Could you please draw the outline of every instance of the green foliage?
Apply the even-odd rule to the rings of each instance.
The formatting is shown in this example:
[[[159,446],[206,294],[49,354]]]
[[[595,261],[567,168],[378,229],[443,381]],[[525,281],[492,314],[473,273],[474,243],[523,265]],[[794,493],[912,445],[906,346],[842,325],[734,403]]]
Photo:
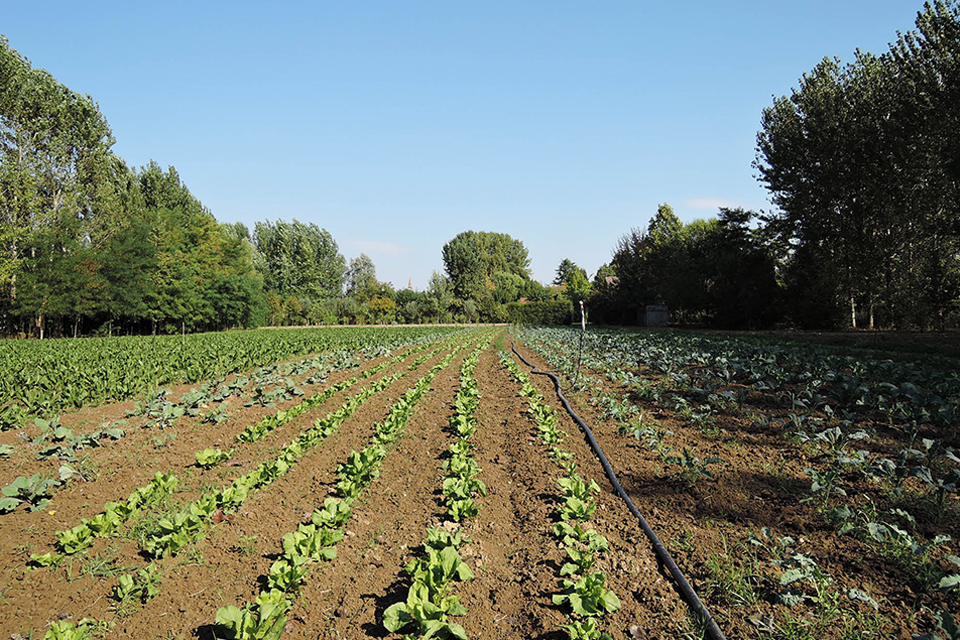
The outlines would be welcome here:
[[[603,280],[595,279],[596,294],[588,304],[596,308],[603,322],[636,323],[648,304],[668,304],[673,320],[681,322],[695,321],[730,328],[767,326],[777,318],[779,294],[773,255],[760,233],[750,228],[749,223],[757,214],[739,209],[720,209],[718,219],[683,224],[665,203],[650,222],[647,230],[635,229],[620,239],[614,251],[614,257]],[[606,281],[607,274],[618,279],[612,284]]]
[[[51,628],[43,635],[43,640],[88,640],[93,632],[93,627],[96,627],[96,621],[86,618],[75,624],[66,620],[51,622]]]
[[[459,625],[450,621],[449,617],[465,615],[466,609],[460,604],[458,596],[447,595],[452,582],[473,579],[473,573],[462,560],[453,544],[437,549],[439,540],[434,539],[435,546],[426,546],[427,557],[413,559],[404,570],[414,579],[405,602],[394,603],[384,613],[384,625],[388,631],[395,632],[414,625],[421,637],[452,638],[466,640],[465,630]]]
[[[668,464],[679,466],[679,470],[674,475],[678,478],[693,486],[701,479],[713,480],[714,477],[707,467],[712,464],[722,462],[721,459],[714,457],[708,458],[701,462],[699,458],[693,455],[684,446],[682,456],[666,456],[663,461]]]
[[[572,303],[568,300],[553,300],[541,302],[511,303],[506,305],[507,315],[506,321],[512,324],[533,325],[566,325],[570,323],[573,311]]]
[[[522,242],[502,233],[466,231],[457,235],[444,246],[442,251],[445,269],[455,296],[465,301],[472,301],[483,307],[496,286],[494,279],[497,274],[511,274],[526,280],[530,278],[528,252]],[[496,276],[501,283],[505,284],[505,275]]]
[[[569,634],[571,640],[612,640],[612,636],[608,633],[600,631],[596,617],[578,621],[572,619],[569,624],[560,626]]]
[[[280,220],[259,222],[255,225],[253,240],[259,255],[265,289],[275,291],[280,297],[303,296],[317,299],[339,296],[343,288],[346,262],[331,234],[312,223],[306,224],[295,220],[291,223]]]
[[[958,155],[956,142],[946,133],[960,121],[955,85],[960,38],[960,10],[955,2],[926,3],[917,16],[916,30],[899,32],[887,52],[875,55],[858,51],[853,62],[844,65],[828,57],[802,76],[798,87],[763,111],[755,164],[778,209],[767,226],[786,265],[784,271],[795,319],[807,326],[870,323],[922,326],[942,325],[948,311],[953,308],[960,276],[957,254],[958,236],[953,230],[945,234],[958,207]],[[932,142],[917,146],[918,139]]]
[[[602,571],[583,575],[575,581],[567,579],[561,580],[562,592],[552,596],[553,603],[557,605],[567,604],[574,613],[580,616],[598,616],[618,610],[621,605],[619,600],[614,592],[605,588],[605,576]]]
[[[328,328],[313,330],[275,330],[255,332],[224,332],[190,336],[185,346],[179,336],[92,338],[81,341],[55,340],[33,341],[0,341],[0,360],[8,364],[0,370],[0,409],[0,427],[7,418],[6,428],[21,426],[26,416],[49,418],[64,409],[104,403],[108,400],[126,400],[151,392],[150,396],[138,402],[134,415],[146,416],[159,426],[170,425],[185,408],[162,397],[158,390],[165,385],[192,383],[238,373],[305,354],[344,349],[358,350],[377,343],[387,349],[427,335],[438,335],[454,332],[456,328],[410,327],[400,331],[376,328]]]
[[[12,511],[22,504],[29,504],[31,511],[42,510],[50,504],[48,497],[52,495],[53,491],[60,483],[55,480],[47,478],[43,480],[39,472],[27,478],[22,476],[18,477],[10,484],[1,489],[4,498],[0,498],[0,513]]]
[[[935,616],[938,630],[943,631],[946,635],[942,637],[934,633],[922,634],[913,634],[913,640],[960,640],[960,628],[954,620],[952,614],[946,610],[938,612]]]
[[[159,593],[161,581],[160,571],[156,566],[151,564],[144,569],[139,570],[136,574],[126,574],[119,577],[118,584],[113,587],[112,596],[119,604],[136,601],[145,604]]]
[[[229,459],[231,455],[231,452],[224,452],[217,448],[207,448],[197,453],[196,458],[198,466],[205,468],[210,468]]]
[[[252,607],[241,609],[234,606],[223,607],[216,612],[216,624],[220,629],[222,637],[232,640],[277,640],[282,636],[286,622],[285,614],[291,603],[285,599],[278,602],[265,602]]]

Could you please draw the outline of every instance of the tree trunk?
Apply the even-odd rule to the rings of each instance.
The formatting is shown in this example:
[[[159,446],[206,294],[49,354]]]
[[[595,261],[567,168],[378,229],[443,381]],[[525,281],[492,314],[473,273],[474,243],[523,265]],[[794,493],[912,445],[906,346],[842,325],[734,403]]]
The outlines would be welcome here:
[[[851,294],[849,301],[850,305],[851,321],[852,328],[855,329],[857,328],[856,314],[856,310],[855,299]]]

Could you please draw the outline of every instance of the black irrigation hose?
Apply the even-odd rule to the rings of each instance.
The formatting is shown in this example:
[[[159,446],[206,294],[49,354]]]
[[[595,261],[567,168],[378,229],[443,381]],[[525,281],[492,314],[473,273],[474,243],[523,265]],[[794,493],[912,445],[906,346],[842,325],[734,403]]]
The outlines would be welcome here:
[[[538,371],[536,367],[526,360],[516,349],[514,344],[511,349],[526,365],[532,368],[531,374],[544,375],[552,380],[558,397],[566,410],[583,431],[590,445],[605,471],[607,476],[631,512],[638,520],[641,527],[653,546],[658,557],[668,569],[680,588],[681,594],[696,615],[705,626],[708,636],[714,640],[727,640],[721,630],[664,546],[619,483],[613,469],[593,435],[591,430],[574,411],[562,393],[559,379],[552,373]]]

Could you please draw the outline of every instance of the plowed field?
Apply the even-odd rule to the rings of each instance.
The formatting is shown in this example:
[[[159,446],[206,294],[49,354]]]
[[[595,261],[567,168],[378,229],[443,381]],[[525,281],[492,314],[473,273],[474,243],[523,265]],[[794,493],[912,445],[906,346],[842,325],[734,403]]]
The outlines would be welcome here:
[[[567,638],[564,626],[597,620],[595,637],[634,638],[700,637],[700,631],[633,517],[616,494],[575,423],[560,407],[549,379],[531,375],[532,396],[503,364],[493,341],[509,350],[498,329],[480,329],[420,347],[408,347],[312,378],[310,371],[293,374],[275,383],[302,393],[263,407],[251,386],[160,427],[130,402],[93,407],[62,415],[59,424],[79,434],[122,425],[125,437],[74,452],[76,476],[59,487],[49,503],[31,512],[26,505],[0,516],[0,637],[34,638],[85,620],[90,635],[123,638],[225,638],[230,632],[216,616],[230,606],[265,615],[255,602],[273,590],[284,594],[283,638],[417,637],[424,630],[411,623],[392,633],[384,619],[389,608],[408,599],[414,579],[405,566],[428,555],[426,541],[431,528],[465,537],[455,549],[473,577],[451,581],[444,594],[458,598],[463,610],[444,617],[471,638]],[[747,536],[766,527],[802,541],[843,586],[866,588],[881,608],[843,600],[851,625],[817,632],[822,638],[910,637],[910,632],[931,628],[934,605],[951,606],[951,595],[920,609],[909,588],[894,573],[872,567],[853,537],[838,545],[813,506],[799,501],[797,486],[809,486],[798,456],[780,439],[731,421],[723,424],[726,442],[686,429],[664,411],[656,415],[675,435],[674,446],[694,450],[701,459],[722,453],[713,478],[694,483],[677,479],[648,448],[618,432],[618,424],[596,407],[590,390],[567,394],[579,413],[593,429],[630,495],[676,558],[728,637],[800,637],[813,626],[785,622],[791,614],[800,621],[810,604],[789,611],[775,601],[773,579],[749,567],[769,560],[746,545]],[[284,537],[307,523],[329,498],[343,499],[344,464],[377,441],[382,444],[376,472],[348,502],[350,509],[332,559],[308,560],[306,573],[289,588],[278,588],[271,568],[285,557]],[[452,517],[443,490],[453,446],[462,439],[454,428],[464,360],[478,352],[474,377],[479,395],[469,447],[487,491],[470,494],[479,512],[461,519]],[[554,532],[567,500],[558,480],[571,474],[599,485],[588,500],[596,508],[583,520],[566,519],[607,539],[587,571],[566,572],[570,548],[582,548]],[[176,476],[176,486],[79,550],[66,554],[61,535],[149,485],[158,473]],[[0,458],[2,484],[36,473],[56,479],[62,459],[36,457],[51,441],[36,443],[43,430],[31,423],[0,436],[14,451]],[[224,490],[284,453],[298,439],[381,380],[383,387],[354,403],[346,418],[288,457],[277,477],[251,488],[243,500],[231,503]],[[569,603],[554,603],[564,581],[587,575],[600,573],[619,604],[596,616],[578,614]],[[207,496],[216,507],[172,552],[157,551],[148,540]],[[280,423],[253,442],[238,442],[237,436],[270,416],[279,416],[330,388],[323,401]],[[432,377],[391,441],[378,436],[408,391],[428,375]],[[556,427],[567,435],[548,445],[530,403],[553,406]],[[197,453],[209,448],[221,448],[230,458],[206,468],[198,465]],[[141,584],[154,575],[153,591],[118,592],[125,575]],[[192,387],[168,387],[167,400],[176,405]],[[549,369],[534,351],[519,343],[516,348],[539,367]],[[736,574],[744,574],[752,599],[736,591]],[[219,423],[202,419],[216,410],[230,417]]]

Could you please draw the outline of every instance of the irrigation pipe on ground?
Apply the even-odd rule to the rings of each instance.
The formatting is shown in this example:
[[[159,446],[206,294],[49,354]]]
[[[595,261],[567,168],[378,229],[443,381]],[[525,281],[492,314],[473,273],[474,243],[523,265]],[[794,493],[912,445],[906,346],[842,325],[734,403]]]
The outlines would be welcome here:
[[[637,518],[643,531],[653,546],[658,558],[667,568],[678,585],[683,598],[704,625],[708,636],[713,640],[726,640],[724,635],[667,550],[641,514],[620,484],[613,469],[593,435],[591,430],[576,413],[562,393],[559,379],[552,373],[540,371],[517,351],[514,344],[512,350],[531,370],[531,374],[542,375],[551,379],[558,397],[568,413],[583,431],[589,444],[603,467],[608,478],[633,515]]]

